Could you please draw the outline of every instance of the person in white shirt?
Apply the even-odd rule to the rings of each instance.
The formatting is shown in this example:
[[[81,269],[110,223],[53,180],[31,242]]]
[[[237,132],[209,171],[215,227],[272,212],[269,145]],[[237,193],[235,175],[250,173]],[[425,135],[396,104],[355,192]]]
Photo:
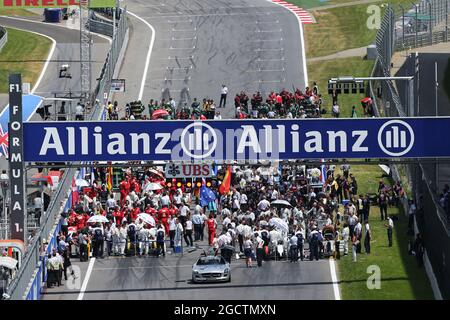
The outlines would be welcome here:
[[[188,206],[187,205],[183,203],[179,208],[179,215],[180,223],[184,226],[187,219],[188,214],[190,214],[190,210]]]
[[[345,223],[342,231],[342,235],[344,246],[344,255],[347,255],[348,253],[348,244],[350,235],[349,231],[349,227],[347,223]]]
[[[193,241],[192,235],[193,231],[193,223],[191,219],[190,218],[190,214],[188,214],[186,218],[185,225],[184,239],[186,243],[187,246],[192,247],[194,246]]]
[[[258,233],[258,234],[256,237],[256,255],[257,265],[258,267],[262,267],[262,263],[264,255],[264,241],[261,237],[260,233]]]
[[[226,99],[227,101],[228,88],[223,83],[221,90],[221,96],[219,106],[220,109],[222,106],[222,102],[225,109],[226,105]]]
[[[365,237],[364,241],[365,251],[366,254],[370,254],[370,249],[371,249],[370,245],[371,237],[371,233],[370,226],[367,220],[365,222]]]
[[[83,120],[84,116],[84,108],[81,104],[80,102],[79,102],[76,107],[75,110],[75,120]]]
[[[164,207],[168,207],[170,203],[170,199],[169,195],[165,192],[161,198],[160,197],[161,206]]]
[[[247,196],[245,193],[242,193],[240,197],[240,207],[243,211],[247,210],[248,197]]]
[[[339,118],[340,112],[340,108],[338,104],[336,102],[334,105],[333,103],[332,109],[332,113],[335,118]]]
[[[2,170],[2,173],[0,175],[0,179],[3,180],[9,180],[9,177],[6,171],[7,170]]]
[[[106,202],[106,210],[109,211],[109,209],[113,209],[117,206],[117,202],[114,198],[114,194],[111,194],[109,199]]]
[[[362,225],[358,218],[356,218],[357,223],[354,229],[354,232],[357,238],[358,242],[357,253],[361,253],[361,249],[362,231]]]
[[[174,99],[170,97],[169,99],[169,103],[171,106],[172,110],[176,110],[176,107],[177,105]]]
[[[264,198],[258,203],[257,208],[260,211],[266,211],[268,210],[270,206],[270,203],[267,199],[266,201],[266,197],[262,197]]]
[[[176,223],[175,235],[174,240],[174,245],[178,247],[181,246],[181,243],[184,232],[184,228],[179,219],[175,217]]]
[[[175,204],[176,206],[177,204],[177,206],[182,204],[182,202],[183,196],[182,198],[181,190],[179,189],[177,189],[175,195],[173,196],[173,200]]]
[[[203,227],[203,220],[199,211],[194,211],[194,213],[192,217],[192,221],[194,230],[194,240],[195,242],[200,240],[200,236],[201,230]]]
[[[223,221],[223,225],[224,227],[228,227],[228,224],[232,223],[231,222],[231,220],[229,216],[230,215],[225,215],[225,217]]]
[[[216,120],[221,120],[222,118],[221,114],[219,113],[221,112],[216,112],[214,118]]]
[[[174,246],[174,241],[176,229],[176,224],[177,220],[176,218],[171,216],[168,221],[169,226],[169,230],[170,246],[172,249]]]
[[[394,225],[393,221],[391,216],[388,216],[388,223],[384,226],[387,228],[388,242],[389,247],[392,247],[392,236]]]
[[[139,255],[141,256],[149,253],[150,234],[150,230],[147,225],[143,225],[143,226],[139,231],[138,235],[139,243]]]

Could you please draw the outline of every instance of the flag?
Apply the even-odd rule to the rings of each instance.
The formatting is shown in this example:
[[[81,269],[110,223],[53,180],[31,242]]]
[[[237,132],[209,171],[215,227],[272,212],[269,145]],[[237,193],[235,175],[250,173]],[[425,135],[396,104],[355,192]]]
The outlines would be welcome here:
[[[221,184],[219,187],[219,190],[220,194],[225,194],[230,192],[231,180],[231,166],[228,166],[227,171]]]
[[[74,207],[78,201],[78,187],[76,185],[75,178],[73,178],[72,181],[72,207]]]
[[[204,185],[203,185],[200,190],[200,205],[203,207],[208,206],[208,205],[210,202],[214,202],[216,199],[216,197],[213,191],[209,188]]]
[[[113,187],[112,176],[113,178],[113,170],[112,166],[110,166],[108,167],[107,176],[107,188],[110,193]]]
[[[3,127],[0,123],[0,155],[2,155],[6,158],[8,158],[9,145],[8,136],[8,131],[5,131],[4,132]]]
[[[327,172],[326,167],[325,165],[321,165],[321,176],[320,174],[321,182],[324,184],[326,181],[326,177],[327,173],[325,172]]]

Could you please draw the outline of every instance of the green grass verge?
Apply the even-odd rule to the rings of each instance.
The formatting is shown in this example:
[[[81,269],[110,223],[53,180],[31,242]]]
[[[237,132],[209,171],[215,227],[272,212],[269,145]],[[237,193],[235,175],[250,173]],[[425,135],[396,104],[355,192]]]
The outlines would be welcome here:
[[[371,253],[366,255],[362,245],[362,254],[358,254],[356,263],[352,261],[351,254],[343,257],[337,262],[342,298],[346,300],[360,299],[365,300],[393,300],[433,299],[433,294],[424,269],[418,267],[414,256],[408,255],[407,248],[409,238],[406,234],[408,221],[402,210],[394,207],[388,207],[388,213],[399,218],[394,223],[393,246],[389,248],[386,228],[380,218],[379,208],[373,205],[368,219],[372,230]],[[364,193],[376,193],[379,181],[382,175],[382,170],[376,165],[352,166],[351,171],[358,180],[359,192]],[[371,290],[367,288],[366,281],[370,275],[366,269],[373,264],[379,267],[381,272],[381,288]],[[348,249],[351,250],[351,244]]]
[[[308,58],[330,55],[344,50],[366,46],[374,41],[377,29],[367,29],[367,21],[370,15],[367,12],[368,7],[376,4],[389,3],[396,7],[400,4],[409,9],[413,4],[408,0],[389,0],[376,3],[361,4],[318,11],[312,11],[317,23],[305,25],[306,54]],[[291,3],[302,6],[303,0],[290,0]],[[350,1],[337,1],[331,1],[326,4],[336,4]],[[383,8],[380,15],[383,16]]]
[[[16,9],[0,9],[0,15],[9,16],[34,16],[37,15],[33,12],[29,11],[25,9],[18,8]]]
[[[31,83],[31,88],[33,86],[39,76],[52,43],[49,39],[32,33],[9,28],[7,28],[8,32],[8,41],[4,47],[0,54],[0,93],[7,93],[8,77],[9,73],[22,73],[22,81]],[[12,62],[15,61],[22,61],[24,60],[42,60],[42,62]]]
[[[327,112],[326,117],[331,117],[331,99],[327,92],[327,83],[330,78],[340,76],[368,76],[372,70],[374,62],[357,57],[311,62],[307,64],[309,83],[317,82],[321,94],[324,101],[323,105]],[[338,101],[341,108],[341,117],[351,117],[351,107],[355,104],[358,116],[359,117],[364,116],[360,101],[365,95],[355,94],[342,94],[338,97]]]

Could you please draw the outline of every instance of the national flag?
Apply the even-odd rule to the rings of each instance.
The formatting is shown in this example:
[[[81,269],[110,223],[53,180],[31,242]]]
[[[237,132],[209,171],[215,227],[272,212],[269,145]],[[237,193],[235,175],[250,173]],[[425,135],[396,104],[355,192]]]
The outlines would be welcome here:
[[[72,181],[72,207],[74,207],[78,201],[79,197],[78,191],[78,187],[76,185],[75,178],[73,178]]]
[[[0,123],[0,154],[4,155],[6,159],[8,157],[9,147],[9,143],[8,138],[9,140],[8,131],[4,131],[3,127]]]
[[[321,165],[321,170],[320,179],[323,184],[325,184],[327,176],[326,178],[327,173],[326,166],[327,165]],[[324,162],[324,159],[322,159],[322,162]]]
[[[112,166],[110,166],[108,167],[107,176],[107,188],[110,193],[113,187],[112,176],[113,178],[113,170]]]
[[[209,203],[214,201],[216,200],[216,196],[212,190],[204,185],[203,185],[200,190],[200,204],[202,207],[207,206],[208,206]]]
[[[228,166],[227,171],[221,184],[219,187],[219,190],[220,194],[225,194],[230,192],[231,180],[231,166]]]

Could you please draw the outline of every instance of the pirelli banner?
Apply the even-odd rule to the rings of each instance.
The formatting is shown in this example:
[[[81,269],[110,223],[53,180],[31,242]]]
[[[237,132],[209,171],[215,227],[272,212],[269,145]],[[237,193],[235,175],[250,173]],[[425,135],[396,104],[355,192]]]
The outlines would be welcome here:
[[[70,6],[80,6],[80,2],[88,3],[89,7],[94,8],[108,8],[116,6],[116,0],[0,0],[0,9],[4,8],[8,9],[17,8],[62,8]]]
[[[405,158],[450,157],[450,139],[446,139],[450,125],[450,118],[446,117],[433,118],[376,118],[340,119],[245,120],[185,121],[180,120],[164,121],[51,122],[32,122],[24,123],[24,159],[28,162],[125,161],[185,161],[189,162],[233,160],[280,160],[303,159],[376,158]]]

